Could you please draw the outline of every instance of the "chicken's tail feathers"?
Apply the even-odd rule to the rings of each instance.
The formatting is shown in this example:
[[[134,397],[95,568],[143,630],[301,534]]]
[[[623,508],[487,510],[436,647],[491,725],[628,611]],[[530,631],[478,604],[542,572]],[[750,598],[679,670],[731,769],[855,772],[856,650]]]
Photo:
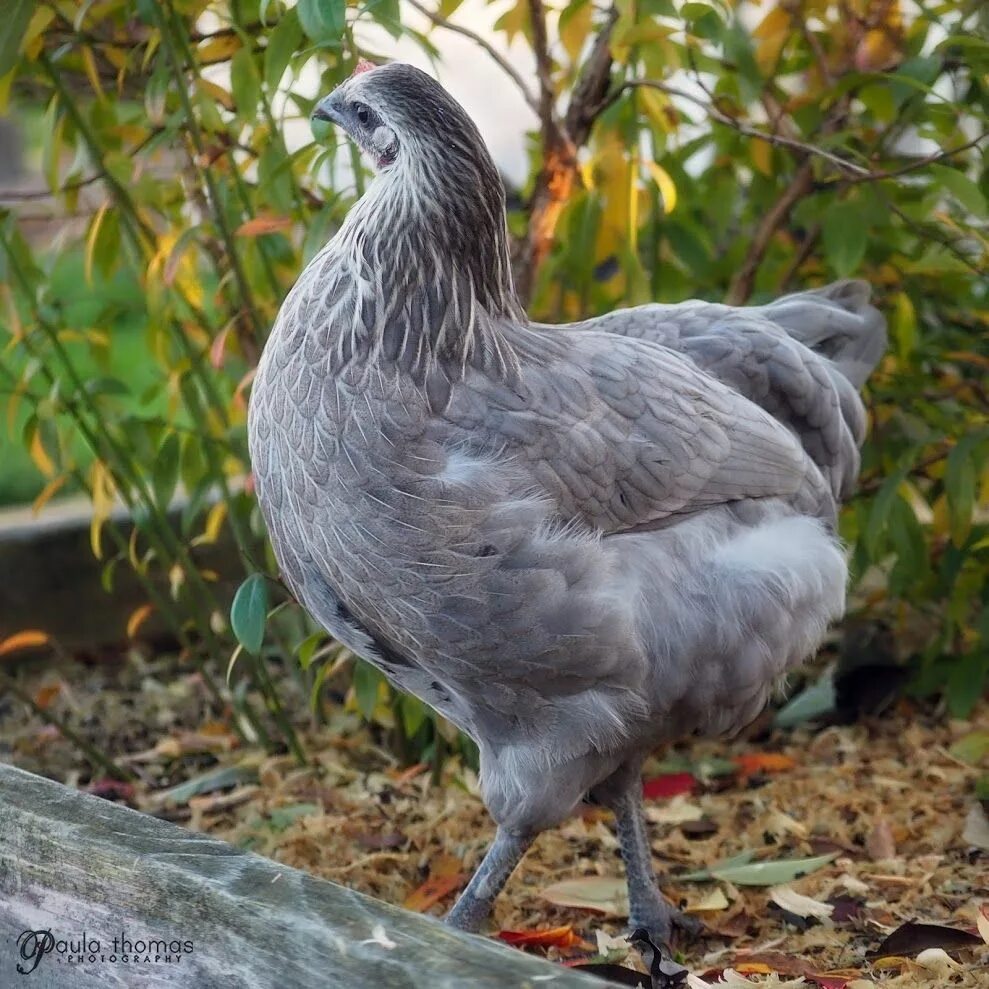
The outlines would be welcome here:
[[[871,303],[871,289],[867,281],[847,279],[817,289],[799,292],[784,297],[762,308],[763,314],[785,330],[792,337],[830,360],[846,379],[858,390],[862,387],[880,360],[887,347],[886,319]]]

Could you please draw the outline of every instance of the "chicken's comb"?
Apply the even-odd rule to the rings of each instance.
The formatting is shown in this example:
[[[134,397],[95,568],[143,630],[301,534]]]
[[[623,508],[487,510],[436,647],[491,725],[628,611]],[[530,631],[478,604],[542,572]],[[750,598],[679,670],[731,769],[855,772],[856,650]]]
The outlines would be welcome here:
[[[357,75],[371,70],[377,67],[374,63],[365,58],[359,58],[353,71],[352,75]]]

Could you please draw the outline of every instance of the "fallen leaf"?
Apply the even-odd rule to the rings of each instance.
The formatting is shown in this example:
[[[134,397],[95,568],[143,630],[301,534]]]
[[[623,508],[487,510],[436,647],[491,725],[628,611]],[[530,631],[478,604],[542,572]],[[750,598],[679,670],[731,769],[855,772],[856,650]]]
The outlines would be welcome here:
[[[628,917],[627,887],[624,878],[600,876],[588,876],[556,883],[542,890],[540,895],[549,902],[559,906],[591,910],[613,917]]]
[[[150,802],[157,806],[185,804],[192,797],[230,787],[249,781],[254,783],[257,778],[257,765],[241,764],[243,765],[221,766],[194,777],[174,787],[153,794]]]
[[[872,961],[872,968],[878,971],[903,971],[911,966],[911,960],[900,956],[883,956]]]
[[[976,731],[964,736],[952,745],[949,751],[952,756],[964,762],[974,765],[979,764],[989,751],[989,731]]]
[[[668,803],[658,806],[645,808],[645,816],[651,823],[668,824],[681,824],[686,822],[700,820],[704,815],[701,807],[688,801],[685,794],[677,794]]]
[[[942,948],[929,948],[920,952],[916,958],[916,962],[923,967],[936,972],[943,976],[947,976],[949,972],[962,970],[962,966],[948,955]]]
[[[0,641],[0,656],[6,655],[26,649],[37,648],[46,644],[51,640],[48,634],[42,631],[33,629],[18,632]]]
[[[737,756],[733,760],[742,775],[752,775],[760,772],[769,773],[775,773],[790,770],[796,766],[796,761],[785,754],[768,752],[766,753],[750,753]]]
[[[135,790],[133,784],[128,782],[109,778],[92,781],[86,788],[86,792],[107,800],[128,803],[133,800]]]
[[[940,925],[909,922],[902,925],[885,938],[878,948],[872,953],[874,957],[899,956],[914,957],[928,948],[960,948],[981,943],[982,938],[967,931]]]
[[[852,896],[838,895],[829,898],[826,902],[833,908],[831,918],[836,924],[846,923],[861,916],[865,902]]]
[[[648,800],[666,798],[692,793],[698,785],[696,778],[689,772],[679,772],[666,774],[643,781],[643,799]]]
[[[747,850],[721,861],[709,867],[675,877],[677,881],[706,881],[714,878],[714,871],[723,870],[750,863],[755,857],[755,852]]]
[[[866,840],[866,850],[873,861],[881,861],[891,859],[896,856],[896,844],[889,821],[885,818],[879,818]]]
[[[989,820],[980,802],[971,807],[966,819],[962,839],[967,845],[989,851]]]
[[[717,833],[719,829],[717,823],[709,818],[704,817],[698,820],[683,822],[679,828],[686,838],[697,840],[707,838]]]
[[[589,949],[590,945],[574,932],[572,924],[544,930],[528,931],[519,931],[505,930],[498,932],[497,937],[509,944],[518,947],[556,947],[563,948],[584,947]]]
[[[44,685],[36,691],[33,698],[35,703],[40,709],[45,710],[49,707],[54,699],[61,693],[63,686],[61,682],[57,682],[53,684]]]
[[[977,915],[977,924],[979,932],[988,946],[989,944],[989,904],[983,904],[978,908]]]
[[[431,866],[429,877],[407,897],[403,904],[406,909],[416,912],[423,912],[446,897],[452,892],[461,888],[465,885],[469,877],[466,872],[459,871],[459,861],[452,856],[445,855],[439,857]]]
[[[816,857],[755,862],[747,864],[732,865],[712,868],[711,873],[712,877],[740,885],[774,886],[790,882],[825,866],[836,858],[836,853]]]
[[[740,974],[744,975],[755,974],[773,974],[774,970],[767,963],[761,962],[736,962],[734,970]]]
[[[723,890],[719,886],[697,902],[688,904],[684,911],[688,913],[700,913],[721,911],[727,909],[730,904]]]
[[[777,886],[770,890],[769,899],[783,910],[802,918],[827,918],[831,916],[835,908],[830,904],[803,895],[786,886]]]

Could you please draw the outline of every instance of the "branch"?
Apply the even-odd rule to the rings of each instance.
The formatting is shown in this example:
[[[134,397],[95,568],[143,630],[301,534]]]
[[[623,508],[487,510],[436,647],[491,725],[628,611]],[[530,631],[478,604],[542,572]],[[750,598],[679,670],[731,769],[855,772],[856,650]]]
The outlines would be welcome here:
[[[983,133],[965,144],[933,153],[896,169],[885,171],[873,171],[839,156],[823,148],[778,133],[765,131],[747,124],[725,113],[710,103],[690,93],[656,80],[643,79],[625,81],[607,102],[612,103],[626,89],[638,87],[653,88],[665,93],[688,101],[701,108],[712,121],[732,129],[744,136],[765,141],[772,145],[799,152],[804,155],[823,159],[847,173],[841,180],[842,184],[854,184],[891,179],[951,158],[958,154],[976,147],[989,136],[989,132]]]
[[[410,5],[435,25],[468,38],[488,54],[491,58],[515,84],[521,92],[526,103],[538,116],[540,112],[540,104],[522,77],[510,63],[483,37],[470,29],[454,23],[429,9],[417,0],[407,0]]]
[[[611,102],[608,97],[612,60],[610,44],[614,26],[618,19],[618,11],[613,4],[607,13],[606,18],[579,73],[566,114],[564,126],[576,146],[580,147],[585,143],[595,120]]]
[[[823,158],[841,169],[862,177],[868,177],[872,174],[867,169],[819,147],[776,133],[760,130],[726,114],[713,105],[688,92],[655,80],[642,79],[625,81],[612,99],[616,98],[626,89],[640,87],[653,88],[672,96],[684,99],[703,109],[708,117],[716,123],[728,127],[745,136],[766,141],[773,145],[797,151],[805,155]]]
[[[812,189],[812,165],[810,159],[806,159],[800,166],[785,190],[759,223],[744,261],[732,280],[725,302],[729,305],[743,305],[751,294],[757,271],[773,237],[786,220],[794,205]]]
[[[554,116],[554,92],[552,80],[552,62],[550,57],[545,15],[542,0],[529,0],[529,7],[532,32],[532,46],[536,61],[536,73],[539,83],[539,115],[544,134],[544,141],[549,144],[552,133],[559,129]]]

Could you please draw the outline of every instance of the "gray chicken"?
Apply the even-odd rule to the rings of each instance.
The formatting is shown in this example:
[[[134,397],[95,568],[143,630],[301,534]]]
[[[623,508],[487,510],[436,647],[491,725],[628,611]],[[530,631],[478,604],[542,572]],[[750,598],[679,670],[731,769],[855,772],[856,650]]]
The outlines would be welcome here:
[[[459,928],[478,930],[508,877],[538,833],[565,820],[585,797],[613,809],[628,879],[631,924],[664,943],[684,920],[658,892],[641,810],[641,763],[655,745],[693,733],[726,734],[752,721],[787,672],[813,653],[845,604],[846,563],[834,530],[837,504],[855,484],[866,414],[857,393],[885,348],[885,326],[862,282],[844,282],[747,310],[699,302],[638,307],[572,325],[551,327],[530,323],[514,291],[500,177],[473,122],[437,82],[408,64],[363,65],[314,110],[343,128],[372,162],[377,174],[336,235],[307,266],[283,305],[260,362],[250,407],[250,445],[258,496],[283,576],[301,603],[337,639],[466,732],[479,745],[482,795],[497,825],[495,841],[447,919]]]

